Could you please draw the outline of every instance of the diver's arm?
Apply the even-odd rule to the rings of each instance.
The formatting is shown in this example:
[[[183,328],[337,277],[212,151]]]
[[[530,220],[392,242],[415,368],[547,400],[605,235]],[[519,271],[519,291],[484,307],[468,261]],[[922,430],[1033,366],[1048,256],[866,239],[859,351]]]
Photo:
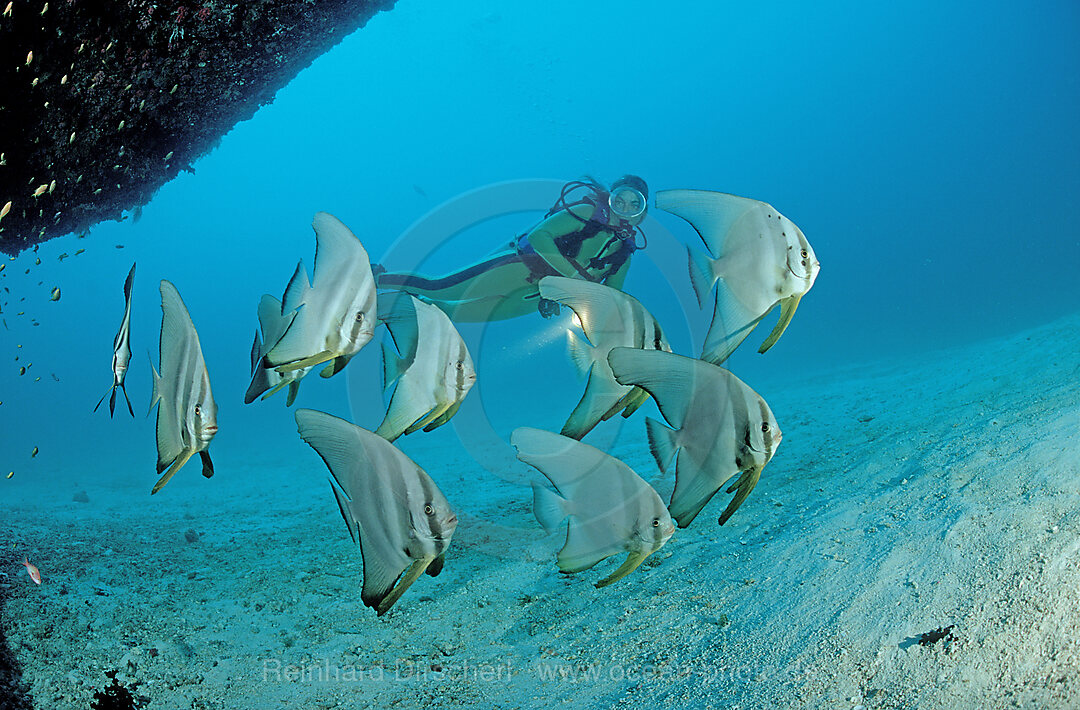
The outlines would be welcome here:
[[[603,281],[604,284],[616,289],[621,290],[627,275],[630,264],[630,260],[628,257],[615,273],[611,274],[608,278]]]
[[[562,254],[555,243],[556,238],[578,231],[583,228],[584,224],[592,215],[595,210],[593,205],[583,204],[570,207],[574,214],[569,214],[565,211],[561,211],[546,219],[527,235],[527,239],[537,254],[561,274],[567,277],[579,277],[581,273],[577,266]]]

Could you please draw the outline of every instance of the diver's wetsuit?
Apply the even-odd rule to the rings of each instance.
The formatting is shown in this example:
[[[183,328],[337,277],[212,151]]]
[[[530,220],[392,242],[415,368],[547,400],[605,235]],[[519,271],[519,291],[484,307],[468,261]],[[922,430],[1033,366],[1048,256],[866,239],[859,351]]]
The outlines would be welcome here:
[[[595,197],[589,197],[552,214],[527,234],[485,260],[443,277],[432,279],[408,273],[384,272],[378,278],[378,288],[396,289],[424,297],[442,308],[456,321],[475,322],[510,318],[536,311],[540,298],[537,282],[544,276],[559,275],[605,283],[621,289],[635,245],[633,230],[619,230],[608,224],[607,207]]]

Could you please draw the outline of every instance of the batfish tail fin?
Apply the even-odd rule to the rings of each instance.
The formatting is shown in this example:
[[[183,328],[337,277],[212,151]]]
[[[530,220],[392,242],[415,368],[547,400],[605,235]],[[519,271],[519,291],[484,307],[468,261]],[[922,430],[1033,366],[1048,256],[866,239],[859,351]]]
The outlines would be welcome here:
[[[551,533],[555,531],[562,522],[569,514],[566,509],[568,501],[546,487],[534,481],[532,482],[534,515],[546,532]]]
[[[704,308],[708,298],[717,279],[715,265],[716,261],[708,254],[687,246],[689,273],[692,285],[700,307]]]
[[[677,432],[651,417],[646,417],[646,427],[649,447],[660,470],[666,472],[670,466],[678,450],[676,439]]]
[[[589,372],[596,358],[596,348],[587,343],[572,331],[567,330],[567,341],[568,355],[572,362],[579,377],[585,377]]]
[[[389,343],[384,342],[382,345],[383,363],[383,387],[384,391],[388,390],[394,381],[401,377],[405,370],[408,364],[404,358],[399,357],[396,351],[391,347]]]

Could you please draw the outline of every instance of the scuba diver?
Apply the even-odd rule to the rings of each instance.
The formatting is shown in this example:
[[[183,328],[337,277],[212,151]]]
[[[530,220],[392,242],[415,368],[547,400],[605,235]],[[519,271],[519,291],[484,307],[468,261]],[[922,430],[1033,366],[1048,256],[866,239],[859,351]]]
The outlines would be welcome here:
[[[633,252],[645,246],[644,235],[638,227],[647,212],[648,189],[645,181],[635,175],[627,175],[614,182],[609,191],[593,179],[572,181],[564,185],[560,196],[542,221],[528,232],[479,262],[440,278],[429,278],[411,273],[383,271],[376,276],[378,288],[403,291],[430,301],[444,310],[456,322],[475,322],[508,319],[538,310],[543,317],[550,318],[559,314],[559,303],[541,298],[538,283],[543,276],[556,275],[602,283],[621,290]]]

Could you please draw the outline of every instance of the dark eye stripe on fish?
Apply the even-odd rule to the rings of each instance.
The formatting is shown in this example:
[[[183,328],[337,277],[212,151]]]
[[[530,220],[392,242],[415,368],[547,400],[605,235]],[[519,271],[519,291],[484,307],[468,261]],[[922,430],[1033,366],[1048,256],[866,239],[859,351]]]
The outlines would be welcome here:
[[[429,480],[421,476],[413,477],[419,484],[419,489],[414,496],[410,490],[410,509],[422,516],[425,522],[416,521],[416,524],[427,525],[432,535],[437,538],[442,536],[443,530],[436,516],[429,516],[425,514],[425,507],[434,500],[435,494],[432,484]],[[433,555],[437,553],[432,541],[422,540],[423,555]]]
[[[658,350],[663,350],[663,342],[664,336],[660,324],[653,318],[651,323],[653,331],[653,349]]]
[[[464,364],[468,357],[467,351],[463,343],[459,344],[456,360],[457,365],[456,370],[456,382],[455,382],[457,390],[460,391],[464,389],[465,381],[465,369]]]
[[[634,336],[635,347],[641,348],[644,347],[645,339],[647,335],[646,331],[647,325],[644,320],[644,315],[640,309],[633,308],[630,301],[625,301],[624,308],[630,312],[630,318],[632,326],[630,331]]]
[[[752,449],[752,432],[750,426],[746,394],[742,392],[732,392],[733,396],[728,397],[732,414],[733,431],[737,437],[741,437],[741,441],[748,449]],[[738,438],[736,443],[739,443]]]
[[[766,460],[770,459],[774,450],[774,433],[771,425],[769,430],[763,432],[763,439],[764,443]],[[759,408],[762,422],[768,422],[770,418],[768,408],[764,400],[759,400]]]

